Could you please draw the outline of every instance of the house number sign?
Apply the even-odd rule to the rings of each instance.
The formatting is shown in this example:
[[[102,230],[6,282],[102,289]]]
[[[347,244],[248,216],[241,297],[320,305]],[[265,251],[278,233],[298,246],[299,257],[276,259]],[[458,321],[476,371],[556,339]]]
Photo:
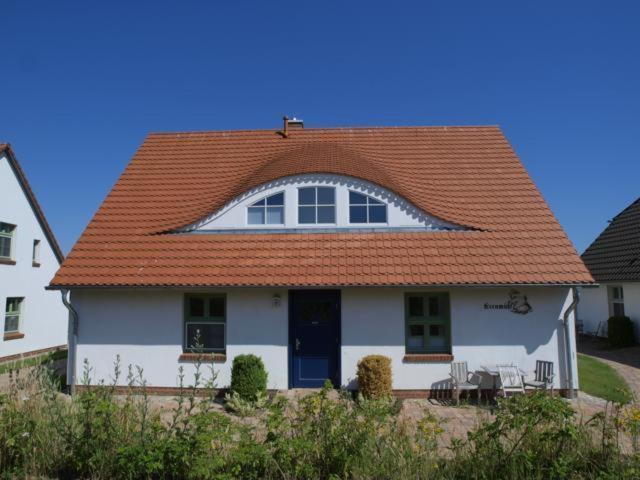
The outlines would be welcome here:
[[[532,306],[529,304],[527,296],[519,291],[514,289],[510,289],[507,299],[504,303],[494,304],[486,302],[484,305],[484,310],[507,310],[513,313],[525,315],[533,310]]]

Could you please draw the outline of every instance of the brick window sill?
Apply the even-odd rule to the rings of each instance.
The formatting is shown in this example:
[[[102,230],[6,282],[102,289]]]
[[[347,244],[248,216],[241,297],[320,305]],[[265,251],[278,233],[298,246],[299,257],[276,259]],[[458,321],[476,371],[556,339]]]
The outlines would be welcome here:
[[[34,262],[36,261],[32,262],[32,267],[38,268],[42,265],[38,262]]]
[[[0,258],[0,264],[9,265],[16,265],[16,261],[11,259],[5,258]]]
[[[403,361],[405,363],[418,363],[441,362],[450,362],[454,360],[453,355],[449,354],[405,354]]]
[[[183,353],[179,356],[178,361],[183,362],[195,362],[200,361],[204,363],[213,362],[222,363],[226,362],[226,354],[212,353]]]
[[[3,337],[3,341],[15,340],[24,338],[24,333],[17,332],[14,332],[10,333],[5,333]]]

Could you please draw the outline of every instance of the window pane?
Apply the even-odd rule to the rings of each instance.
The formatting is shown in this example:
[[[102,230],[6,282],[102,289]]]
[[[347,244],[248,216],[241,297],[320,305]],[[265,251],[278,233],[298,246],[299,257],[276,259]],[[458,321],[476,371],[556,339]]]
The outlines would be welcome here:
[[[408,345],[407,346],[411,349],[423,349],[425,345],[424,344],[424,325],[409,325]]]
[[[17,298],[13,297],[15,298],[7,298],[6,303],[6,313],[18,313],[20,310],[20,305],[22,301],[22,298]]]
[[[332,207],[327,207],[319,206],[317,210],[317,223],[335,223],[335,207],[331,206]]]
[[[387,220],[386,210],[386,206],[372,206],[368,207],[369,209],[369,223],[385,223]]]
[[[189,317],[204,317],[204,299],[200,298],[189,298]]]
[[[4,330],[6,332],[13,332],[18,331],[19,325],[19,316],[17,315],[13,315],[9,316],[9,315],[5,317],[5,321]]]
[[[284,207],[267,207],[267,213],[266,224],[284,224]]]
[[[350,216],[350,223],[366,223],[367,219],[366,212],[367,214],[367,206],[352,206],[349,208]]]
[[[351,191],[349,191],[349,203],[353,205],[355,204],[362,205],[366,205],[367,201],[367,199],[365,195]]]
[[[443,325],[429,325],[429,345],[430,349],[441,350],[445,348],[446,346],[445,330]]]
[[[187,325],[187,348],[196,350],[200,348],[204,350],[224,350],[225,346],[224,331],[224,324],[213,324],[203,323],[197,324],[191,323]]]
[[[284,205],[284,193],[282,192],[271,196],[267,198],[267,205],[280,205],[280,206]]]
[[[298,201],[299,205],[315,205],[316,201],[316,191],[315,187],[307,187],[305,188],[300,188],[298,191]]]
[[[420,317],[424,316],[423,298],[418,296],[413,297],[409,297],[409,315],[411,316]]]
[[[368,197],[368,203],[371,205],[384,205],[384,203],[383,202],[376,199],[372,197]]]
[[[299,220],[298,220],[300,224],[312,224],[316,223],[315,214],[315,207],[299,207]]]
[[[335,189],[331,187],[317,187],[317,201],[318,205],[331,205],[335,204]]]
[[[11,238],[4,237],[0,237],[0,257],[10,257],[11,253]]]
[[[439,316],[440,314],[440,306],[439,297],[435,296],[431,296],[433,297],[429,297],[429,316]]]
[[[248,224],[254,225],[259,224],[265,224],[265,211],[264,207],[248,207]]]
[[[252,204],[252,206],[264,206],[266,202],[266,201],[264,198]]]
[[[209,300],[209,316],[214,317],[224,317],[225,313],[225,297],[214,297]]]
[[[0,222],[0,233],[8,234],[12,234],[12,233],[15,228],[15,226],[10,224]]]

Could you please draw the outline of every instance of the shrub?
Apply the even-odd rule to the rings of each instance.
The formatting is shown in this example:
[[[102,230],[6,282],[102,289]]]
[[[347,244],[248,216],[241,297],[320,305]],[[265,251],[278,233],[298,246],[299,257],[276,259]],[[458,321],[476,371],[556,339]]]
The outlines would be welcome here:
[[[392,383],[391,360],[387,357],[380,355],[370,355],[361,359],[358,364],[357,371],[357,376],[359,388],[362,395],[366,398],[380,399],[381,398],[390,397],[392,393]]]
[[[633,345],[635,340],[634,333],[633,324],[630,318],[626,316],[613,316],[608,319],[608,340],[610,345],[615,348],[631,346]]]
[[[249,354],[245,355],[240,355],[235,357],[233,362],[231,378],[231,391],[234,392],[244,400],[254,402],[258,400],[260,394],[265,394],[267,385],[267,373],[261,359],[254,355]]]

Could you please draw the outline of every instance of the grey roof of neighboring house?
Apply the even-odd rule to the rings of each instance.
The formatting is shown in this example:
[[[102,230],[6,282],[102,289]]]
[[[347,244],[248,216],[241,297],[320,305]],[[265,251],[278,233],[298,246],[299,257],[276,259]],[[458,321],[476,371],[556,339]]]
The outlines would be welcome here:
[[[608,226],[584,252],[581,257],[594,278],[598,282],[640,281],[640,198],[626,208],[613,219]]]

